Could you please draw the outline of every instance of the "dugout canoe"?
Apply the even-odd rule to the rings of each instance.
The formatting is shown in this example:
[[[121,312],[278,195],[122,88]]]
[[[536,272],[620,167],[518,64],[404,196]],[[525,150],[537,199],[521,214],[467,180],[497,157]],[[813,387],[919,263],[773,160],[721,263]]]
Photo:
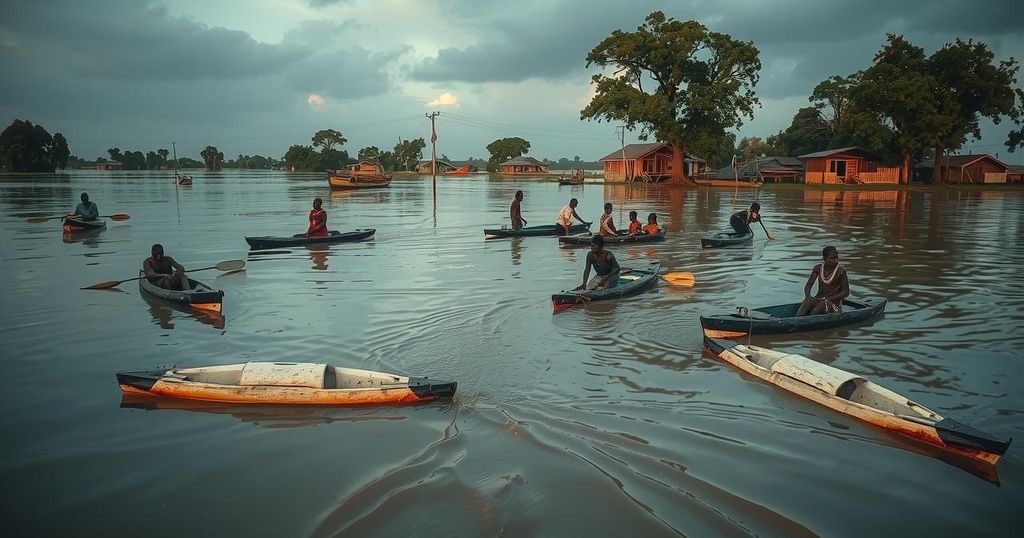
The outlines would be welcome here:
[[[162,288],[151,283],[144,276],[144,272],[140,270],[139,288],[142,294],[185,306],[209,312],[221,312],[222,308],[223,291],[215,290],[200,282],[190,278],[188,279],[190,290],[171,290]]]
[[[244,237],[251,249],[266,249],[295,246],[321,244],[328,244],[359,241],[372,237],[375,233],[375,229],[358,229],[351,232],[342,233],[337,231],[330,231],[328,236],[318,237],[308,237],[304,234],[296,234],[290,237],[286,236],[280,237],[270,236]]]
[[[753,232],[744,234],[733,232],[723,232],[712,235],[701,237],[701,244],[702,248],[716,248],[742,245],[752,243],[753,236]]]
[[[105,229],[107,225],[106,220],[102,219],[98,219],[90,221],[83,220],[70,217],[63,218],[62,229],[64,233],[71,233],[87,231],[96,231]]]
[[[336,367],[321,363],[277,362],[248,362],[239,364],[150,371],[122,372],[116,374],[119,386],[124,393],[242,404],[358,405],[363,404],[407,403],[453,397],[458,383],[452,381],[439,381],[424,377],[409,377],[374,371]]]
[[[498,229],[484,229],[484,235],[497,238],[512,237],[539,236],[557,236],[559,232],[557,224],[549,224],[545,225],[529,226],[517,229],[504,226]],[[586,232],[593,223],[589,222],[585,224],[574,224],[569,230],[573,233],[579,233]]]
[[[600,290],[566,291],[551,295],[552,305],[555,311],[591,302],[614,299],[638,293],[655,284],[657,280],[661,262],[654,262],[645,267],[633,269],[623,269],[620,273],[618,285],[612,288]]]
[[[774,351],[764,348],[705,337],[704,344],[708,353],[737,368],[788,391],[844,414],[900,434],[978,461],[995,465],[1008,448],[1013,439],[1004,440],[941,415],[892,391],[873,383],[858,375],[797,355]]]
[[[794,303],[750,309],[739,307],[735,313],[700,316],[700,322],[705,335],[716,338],[728,338],[741,337],[750,334],[777,334],[829,329],[868,320],[884,312],[887,301],[884,297],[870,296],[860,299],[847,299],[843,301],[843,312],[795,317],[801,303]]]
[[[640,234],[632,236],[625,232],[621,232],[613,236],[604,236],[605,245],[638,243],[662,241],[665,239],[665,230],[661,228],[657,234]],[[590,246],[594,234],[585,233],[569,236],[562,236],[558,238],[560,245],[571,246]]]

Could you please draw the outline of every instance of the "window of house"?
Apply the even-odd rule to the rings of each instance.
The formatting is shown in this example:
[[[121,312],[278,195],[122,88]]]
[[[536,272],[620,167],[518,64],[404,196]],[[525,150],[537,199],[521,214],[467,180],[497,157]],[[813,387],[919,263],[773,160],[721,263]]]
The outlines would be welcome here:
[[[846,164],[847,164],[845,160],[830,160],[829,163],[829,172],[835,173],[837,177],[846,177]]]

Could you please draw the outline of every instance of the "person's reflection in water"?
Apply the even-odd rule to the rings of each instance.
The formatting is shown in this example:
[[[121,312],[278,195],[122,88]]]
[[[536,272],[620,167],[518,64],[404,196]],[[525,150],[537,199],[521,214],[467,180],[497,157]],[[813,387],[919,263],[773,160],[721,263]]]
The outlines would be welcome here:
[[[306,247],[310,250],[310,258],[312,262],[312,269],[322,271],[327,270],[329,266],[327,262],[328,260],[328,256],[329,246],[325,245],[310,245]]]
[[[522,237],[513,237],[511,241],[511,257],[513,265],[521,265],[522,249]]]
[[[147,300],[148,307],[154,323],[163,329],[167,329],[169,330],[174,328],[174,322],[172,324],[173,310],[156,302]]]

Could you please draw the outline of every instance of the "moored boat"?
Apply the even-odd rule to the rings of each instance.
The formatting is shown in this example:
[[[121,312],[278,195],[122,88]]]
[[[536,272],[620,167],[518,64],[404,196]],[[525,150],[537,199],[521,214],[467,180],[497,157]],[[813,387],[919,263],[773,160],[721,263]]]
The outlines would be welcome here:
[[[448,176],[457,176],[468,175],[470,172],[470,166],[462,166],[443,172],[443,175]]]
[[[657,234],[639,234],[631,236],[625,232],[621,232],[617,235],[603,236],[606,245],[617,244],[624,244],[650,242],[664,241],[665,237],[665,230],[661,228]],[[569,236],[562,236],[558,238],[560,244],[567,246],[590,246],[594,234],[585,233]]]
[[[550,236],[556,236],[559,234],[558,225],[554,224],[529,226],[516,229],[504,226],[497,229],[484,229],[484,235],[497,238],[502,237]],[[592,223],[589,222],[585,224],[575,224],[569,229],[573,233],[581,233],[587,231],[590,227]]]
[[[90,221],[68,217],[64,217],[62,220],[62,229],[64,233],[71,233],[87,231],[96,231],[105,229],[107,224],[105,220],[101,219],[98,219]]]
[[[701,244],[702,248],[716,248],[741,245],[749,243],[752,243],[753,236],[753,232],[744,234],[733,232],[723,232],[712,235],[701,237]]]
[[[277,237],[273,236],[244,237],[251,249],[264,249],[317,244],[328,244],[359,241],[372,237],[375,233],[375,229],[358,229],[350,232],[330,231],[328,236],[318,237],[308,237],[304,234],[296,234],[292,236]]]
[[[798,355],[779,352],[759,347],[705,337],[704,344],[707,351],[723,361],[776,386],[844,414],[900,434],[978,461],[994,465],[1007,450],[1012,440],[1003,440],[941,415],[892,391],[871,382],[860,376]]]
[[[189,290],[171,290],[162,288],[151,283],[144,276],[144,272],[140,271],[139,287],[141,293],[154,297],[193,308],[211,312],[222,312],[223,291],[215,290],[200,282],[189,278]]]
[[[228,365],[153,371],[121,372],[116,374],[120,389],[127,394],[139,394],[196,400],[246,404],[355,405],[417,402],[452,397],[457,389],[457,382],[432,380],[427,377],[410,377],[374,371],[336,367],[321,363],[275,362],[248,362]]]
[[[621,270],[618,283],[615,287],[599,290],[564,291],[552,295],[551,299],[553,308],[557,311],[577,305],[584,304],[594,301],[610,300],[638,293],[655,284],[657,280],[661,262],[656,261],[645,267],[634,269],[625,269]]]
[[[795,316],[801,303],[794,303],[749,309],[741,307],[734,313],[701,316],[700,320],[704,335],[718,338],[728,338],[741,337],[750,334],[771,334],[799,332],[834,328],[868,320],[884,312],[887,301],[884,297],[870,296],[862,299],[847,299],[843,301],[843,312],[801,316]]]
[[[382,165],[373,161],[364,160],[349,166],[344,170],[327,170],[327,177],[330,188],[341,189],[365,188],[388,187],[392,179],[391,175],[385,173]]]

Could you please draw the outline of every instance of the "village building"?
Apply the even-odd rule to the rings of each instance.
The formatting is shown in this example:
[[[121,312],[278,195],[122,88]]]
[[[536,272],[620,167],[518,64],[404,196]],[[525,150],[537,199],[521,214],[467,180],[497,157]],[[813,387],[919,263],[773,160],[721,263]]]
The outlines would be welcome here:
[[[665,142],[630,144],[612,152],[599,160],[603,163],[604,173],[605,182],[626,182],[637,181],[658,182],[668,180],[672,175],[672,146]],[[690,177],[697,175],[706,170],[708,164],[704,160],[694,156],[686,155],[683,161],[683,172],[685,176]]]
[[[499,173],[513,175],[547,173],[548,166],[532,157],[524,156],[518,156],[500,164],[498,168]]]
[[[724,180],[754,182],[795,183],[803,181],[804,169],[802,161],[794,157],[780,156],[770,156],[757,158],[749,161],[739,162],[735,166],[731,165],[719,169],[714,177],[718,180]]]
[[[95,162],[95,170],[123,170],[123,163],[116,161],[106,161],[104,162]]]
[[[449,162],[438,159],[436,160],[437,166],[436,174],[443,174],[454,170],[458,168],[457,166]],[[428,160],[418,162],[415,169],[418,174],[432,174],[432,162]]]
[[[869,150],[858,147],[847,147],[816,152],[796,157],[803,162],[805,184],[828,184],[851,183],[856,184],[899,183],[900,168],[883,164],[881,158]]]
[[[1021,181],[1021,172],[1013,166],[1007,164],[988,154],[971,154],[969,155],[949,155],[940,159],[943,180],[950,183],[1012,183]],[[927,159],[914,166],[914,181],[931,182],[936,164],[933,159]]]

